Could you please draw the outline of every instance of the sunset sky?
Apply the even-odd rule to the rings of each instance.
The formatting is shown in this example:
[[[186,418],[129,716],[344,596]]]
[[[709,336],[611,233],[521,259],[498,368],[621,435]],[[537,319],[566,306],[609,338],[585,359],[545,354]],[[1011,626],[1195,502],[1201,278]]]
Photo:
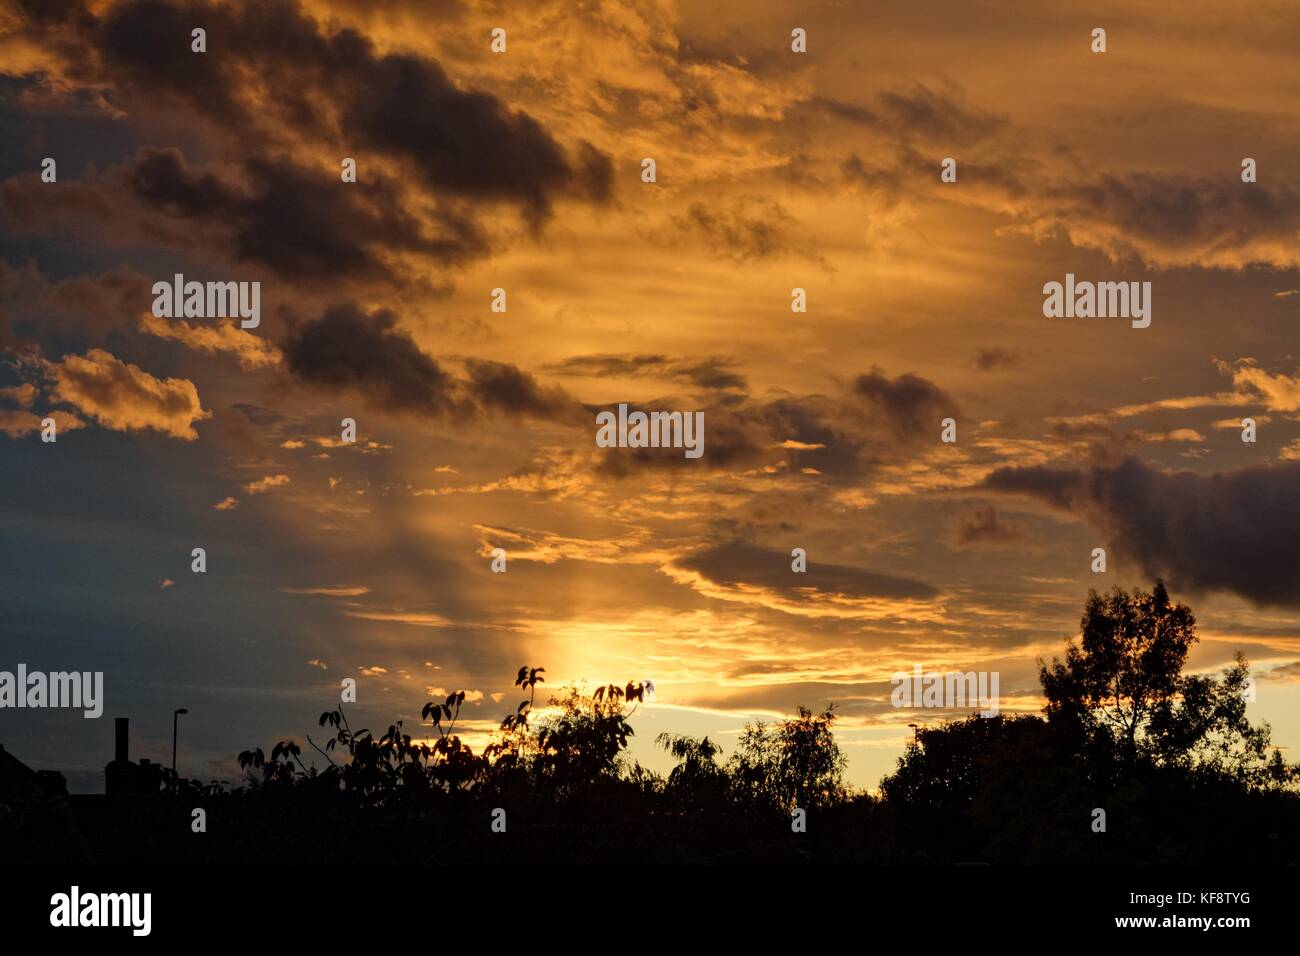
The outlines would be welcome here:
[[[2,711],[0,742],[31,766],[64,771],[73,790],[100,790],[115,716],[131,716],[134,756],[169,761],[172,709],[182,706],[181,771],[194,777],[237,779],[236,752],[312,732],[346,676],[360,685],[353,726],[418,728],[425,700],[465,689],[466,738],[477,750],[518,700],[518,666],[546,667],[547,685],[654,680],[658,697],[634,715],[634,756],[659,771],[670,764],[651,744],[661,730],[711,736],[729,750],[744,724],[835,701],[852,784],[874,789],[917,724],[945,715],[889,706],[894,671],[999,671],[1003,712],[1040,709],[1037,666],[1076,633],[1088,588],[1168,586],[1200,622],[1190,669],[1215,672],[1244,650],[1260,683],[1250,717],[1268,722],[1291,760],[1300,736],[1300,6],[1269,3],[1250,16],[1209,3],[941,3],[345,0],[246,4],[0,0],[0,669],[104,671],[106,712]],[[705,453],[596,447],[595,414],[618,405],[705,412]],[[186,279],[261,282],[261,325],[152,316],[154,282]],[[1044,283],[1078,280],[1151,283],[1152,322],[1043,317]],[[791,549],[807,549],[808,573],[791,573]],[[207,549],[207,573],[190,572],[192,548]],[[357,421],[357,443],[339,442],[343,417]],[[944,157],[957,159],[957,182],[939,181]],[[59,423],[57,443],[40,441],[45,416]],[[506,549],[508,572],[491,573],[492,549]],[[1107,574],[1089,570],[1096,547],[1108,551]],[[807,53],[791,52],[792,29],[807,30]],[[1241,441],[1242,417],[1256,419],[1258,441]],[[791,312],[793,288],[807,290],[807,313]],[[342,158],[356,159],[357,183],[341,181]],[[1257,160],[1258,182],[1242,183],[1244,157]],[[43,158],[57,160],[57,182],[41,182]],[[946,417],[957,421],[957,443],[939,441]],[[507,312],[491,311],[492,289],[506,289]],[[206,53],[191,52],[193,28],[206,29]],[[1095,27],[1107,30],[1106,53],[1090,50]]]

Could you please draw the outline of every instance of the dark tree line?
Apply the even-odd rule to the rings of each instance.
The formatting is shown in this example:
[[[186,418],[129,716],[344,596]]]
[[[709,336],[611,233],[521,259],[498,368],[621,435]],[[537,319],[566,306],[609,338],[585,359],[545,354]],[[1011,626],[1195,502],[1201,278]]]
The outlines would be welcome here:
[[[544,668],[521,667],[514,682],[523,697],[482,753],[475,753],[457,734],[465,693],[426,703],[416,738],[398,721],[379,733],[352,725],[343,707],[321,714],[322,741],[307,737],[308,755],[291,739],[238,755],[248,780],[234,790],[168,777],[163,798],[129,847],[100,832],[100,855],[127,860],[159,853],[181,859],[304,862],[510,862],[529,857],[555,861],[966,863],[1287,863],[1300,858],[1300,771],[1271,746],[1269,729],[1246,720],[1247,663],[1241,656],[1217,678],[1182,673],[1196,637],[1194,616],[1158,583],[1152,591],[1090,593],[1079,631],[1062,658],[1039,665],[1046,705],[1042,716],[973,716],[919,729],[877,795],[853,791],[844,784],[845,760],[834,738],[835,707],[746,727],[730,757],[711,739],[662,734],[655,741],[676,763],[666,775],[652,773],[628,756],[633,717],[646,695],[642,683],[608,684],[588,693],[570,685],[549,696],[550,712],[535,717]],[[196,804],[209,808],[211,837],[193,837],[181,818]],[[806,811],[806,833],[791,828],[795,809]],[[171,813],[176,832],[162,833],[157,819]],[[504,810],[504,834],[490,827],[496,810]]]

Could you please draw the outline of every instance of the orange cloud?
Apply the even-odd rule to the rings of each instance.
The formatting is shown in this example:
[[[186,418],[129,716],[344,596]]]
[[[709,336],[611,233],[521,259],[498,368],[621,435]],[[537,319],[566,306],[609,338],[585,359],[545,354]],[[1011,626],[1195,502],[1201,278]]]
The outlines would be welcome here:
[[[226,353],[234,355],[241,367],[250,370],[275,366],[281,359],[279,350],[269,342],[229,322],[214,327],[192,326],[183,321],[169,321],[146,313],[141,316],[140,325],[145,332],[164,339],[181,342],[188,348],[209,354]]]
[[[291,482],[289,476],[282,474],[269,475],[259,480],[244,485],[245,493],[252,495],[261,494],[275,488],[281,487]]]
[[[85,427],[85,423],[75,416],[63,411],[55,411],[43,416],[24,410],[10,410],[0,409],[0,432],[7,434],[12,438],[19,438],[43,429],[43,417],[54,418],[57,434]]]
[[[196,387],[190,380],[177,378],[159,379],[133,364],[126,363],[103,349],[92,349],[83,356],[67,355],[60,362],[45,363],[54,380],[52,394],[56,400],[73,406],[110,430],[125,431],[152,429],[182,440],[191,441],[199,437],[192,424],[211,416],[201,406]]]

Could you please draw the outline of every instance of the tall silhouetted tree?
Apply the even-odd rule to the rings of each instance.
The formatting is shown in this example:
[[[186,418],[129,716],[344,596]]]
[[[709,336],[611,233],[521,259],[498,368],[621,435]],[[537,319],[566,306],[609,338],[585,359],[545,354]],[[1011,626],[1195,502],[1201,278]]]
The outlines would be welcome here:
[[[1081,621],[1080,639],[1068,647],[1064,662],[1054,659],[1051,666],[1040,663],[1040,679],[1048,701],[1046,710],[1049,721],[1067,733],[1077,734],[1095,761],[1113,758],[1118,767],[1130,772],[1138,762],[1229,775],[1251,784],[1284,783],[1290,773],[1277,752],[1269,758],[1269,725],[1253,728],[1245,717],[1248,665],[1240,653],[1221,679],[1181,674],[1191,647],[1198,640],[1194,615],[1185,604],[1172,604],[1162,581],[1149,593],[1136,589],[1130,594],[1117,587],[1107,596],[1091,591]]]
[[[1040,662],[1040,679],[1046,695],[1048,719],[1068,729],[1078,729],[1089,743],[1116,751],[1128,766],[1134,764],[1156,711],[1167,711],[1180,690],[1180,675],[1190,647],[1195,641],[1195,619],[1187,605],[1172,605],[1162,582],[1150,594],[1136,589],[1131,595],[1117,587],[1107,596],[1090,590],[1081,623],[1081,640],[1068,646],[1064,663],[1054,659],[1051,667]]]

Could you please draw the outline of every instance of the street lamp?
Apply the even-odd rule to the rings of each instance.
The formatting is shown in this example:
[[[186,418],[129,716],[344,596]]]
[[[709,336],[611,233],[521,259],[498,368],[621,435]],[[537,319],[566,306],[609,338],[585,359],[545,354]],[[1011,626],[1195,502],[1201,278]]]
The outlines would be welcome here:
[[[176,772],[177,736],[179,715],[187,714],[188,710],[184,708],[179,708],[174,711],[173,718],[173,736],[172,769],[174,775]]]

